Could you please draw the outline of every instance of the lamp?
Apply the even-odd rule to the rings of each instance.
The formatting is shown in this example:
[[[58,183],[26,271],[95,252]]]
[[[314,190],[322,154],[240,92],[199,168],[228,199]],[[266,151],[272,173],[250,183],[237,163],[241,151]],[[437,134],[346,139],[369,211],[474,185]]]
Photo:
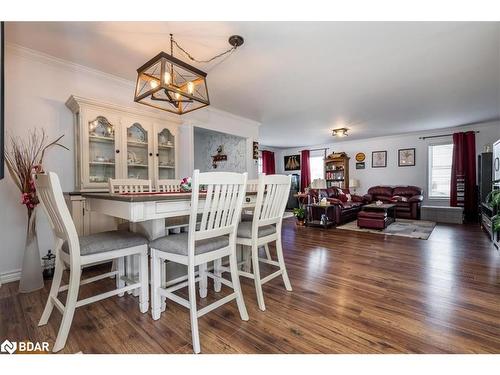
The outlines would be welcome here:
[[[354,193],[356,192],[356,188],[358,188],[360,186],[359,181],[360,180],[356,179],[352,178],[353,179],[349,179],[349,187],[352,188],[353,188]]]
[[[146,105],[181,115],[210,105],[206,79],[207,73],[173,56],[173,46],[177,46],[190,60],[200,63],[207,63],[234,51],[245,42],[241,36],[234,35],[229,38],[229,42],[232,47],[226,51],[207,60],[201,61],[194,58],[188,53],[173,39],[174,35],[170,34],[170,54],[161,52],[137,69],[137,77],[134,101]]]
[[[348,129],[346,128],[339,128],[337,129],[333,129],[332,132],[332,136],[344,137],[349,135],[347,133],[348,131]]]

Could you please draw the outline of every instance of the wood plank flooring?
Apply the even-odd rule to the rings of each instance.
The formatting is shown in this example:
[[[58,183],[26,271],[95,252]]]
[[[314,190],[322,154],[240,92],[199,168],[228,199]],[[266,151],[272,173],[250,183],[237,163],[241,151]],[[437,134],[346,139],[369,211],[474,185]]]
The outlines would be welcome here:
[[[250,315],[249,322],[240,321],[235,302],[228,304],[199,319],[202,353],[500,353],[500,255],[476,225],[438,225],[428,240],[422,240],[342,230],[296,227],[292,218],[284,224],[283,242],[287,267],[294,291],[286,292],[280,279],[275,279],[263,286],[267,312],[258,311],[252,280],[242,278],[245,301]],[[152,321],[150,314],[140,314],[137,299],[130,295],[115,297],[77,309],[64,353],[192,353],[188,310],[169,301],[159,321]],[[0,286],[0,339],[47,341],[53,346],[61,316],[55,309],[47,326],[36,327],[51,284],[47,283],[44,290],[28,294],[17,294],[17,282]],[[80,299],[113,288],[115,280],[107,280],[82,287]],[[198,300],[202,307],[228,292],[225,286],[220,294],[210,291],[206,300]],[[263,274],[271,272],[263,266]],[[87,275],[98,270],[88,270]]]

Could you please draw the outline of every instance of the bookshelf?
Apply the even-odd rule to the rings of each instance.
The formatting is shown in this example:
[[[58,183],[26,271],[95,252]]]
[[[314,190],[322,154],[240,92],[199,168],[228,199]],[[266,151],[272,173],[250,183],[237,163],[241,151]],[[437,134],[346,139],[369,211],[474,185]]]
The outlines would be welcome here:
[[[349,158],[346,154],[342,153],[338,153],[329,156],[325,161],[325,178],[327,187],[349,188]]]

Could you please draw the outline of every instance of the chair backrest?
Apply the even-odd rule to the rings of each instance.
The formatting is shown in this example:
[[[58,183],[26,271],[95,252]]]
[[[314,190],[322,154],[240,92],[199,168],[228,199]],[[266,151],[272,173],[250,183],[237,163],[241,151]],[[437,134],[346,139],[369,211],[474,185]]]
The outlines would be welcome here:
[[[258,179],[247,180],[247,192],[257,192],[258,188]]]
[[[157,181],[156,186],[156,191],[159,192],[167,192],[165,193],[172,192],[179,192],[181,191],[180,186],[180,181],[175,179],[161,179]]]
[[[113,179],[109,178],[109,193],[134,193],[151,192],[152,190],[151,184],[151,180],[137,179]]]
[[[199,170],[195,170],[192,179],[192,192],[189,234],[188,256],[194,260],[194,249],[195,241],[212,238],[225,235],[229,235],[230,241],[235,241],[236,237],[237,226],[240,220],[243,203],[246,193],[247,177],[247,173],[214,172],[200,173]],[[200,203],[200,186],[204,187],[203,195]],[[201,220],[198,220],[198,213],[201,213]]]
[[[259,176],[259,182],[256,203],[254,212],[252,228],[252,235],[257,236],[258,231],[258,227],[266,225],[275,224],[281,225],[283,216],[289,196],[291,184],[291,176],[281,175],[269,175],[265,176]]]
[[[65,201],[58,176],[53,172],[48,172],[45,174],[36,174],[34,177],[37,194],[46,212],[55,238],[61,243],[67,240],[71,259],[79,258],[80,254],[80,250],[78,236],[75,226],[68,208]]]

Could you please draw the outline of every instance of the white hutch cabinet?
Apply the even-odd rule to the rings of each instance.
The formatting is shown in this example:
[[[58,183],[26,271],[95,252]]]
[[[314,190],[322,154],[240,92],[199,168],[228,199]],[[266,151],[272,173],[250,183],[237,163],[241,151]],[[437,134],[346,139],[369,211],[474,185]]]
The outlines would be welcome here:
[[[77,191],[95,191],[108,189],[108,178],[114,178],[123,179],[128,178],[151,179],[155,187],[157,179],[178,179],[178,152],[176,144],[180,121],[158,111],[148,111],[114,105],[75,96],[71,96],[66,103],[74,115],[75,139],[75,185]]]

